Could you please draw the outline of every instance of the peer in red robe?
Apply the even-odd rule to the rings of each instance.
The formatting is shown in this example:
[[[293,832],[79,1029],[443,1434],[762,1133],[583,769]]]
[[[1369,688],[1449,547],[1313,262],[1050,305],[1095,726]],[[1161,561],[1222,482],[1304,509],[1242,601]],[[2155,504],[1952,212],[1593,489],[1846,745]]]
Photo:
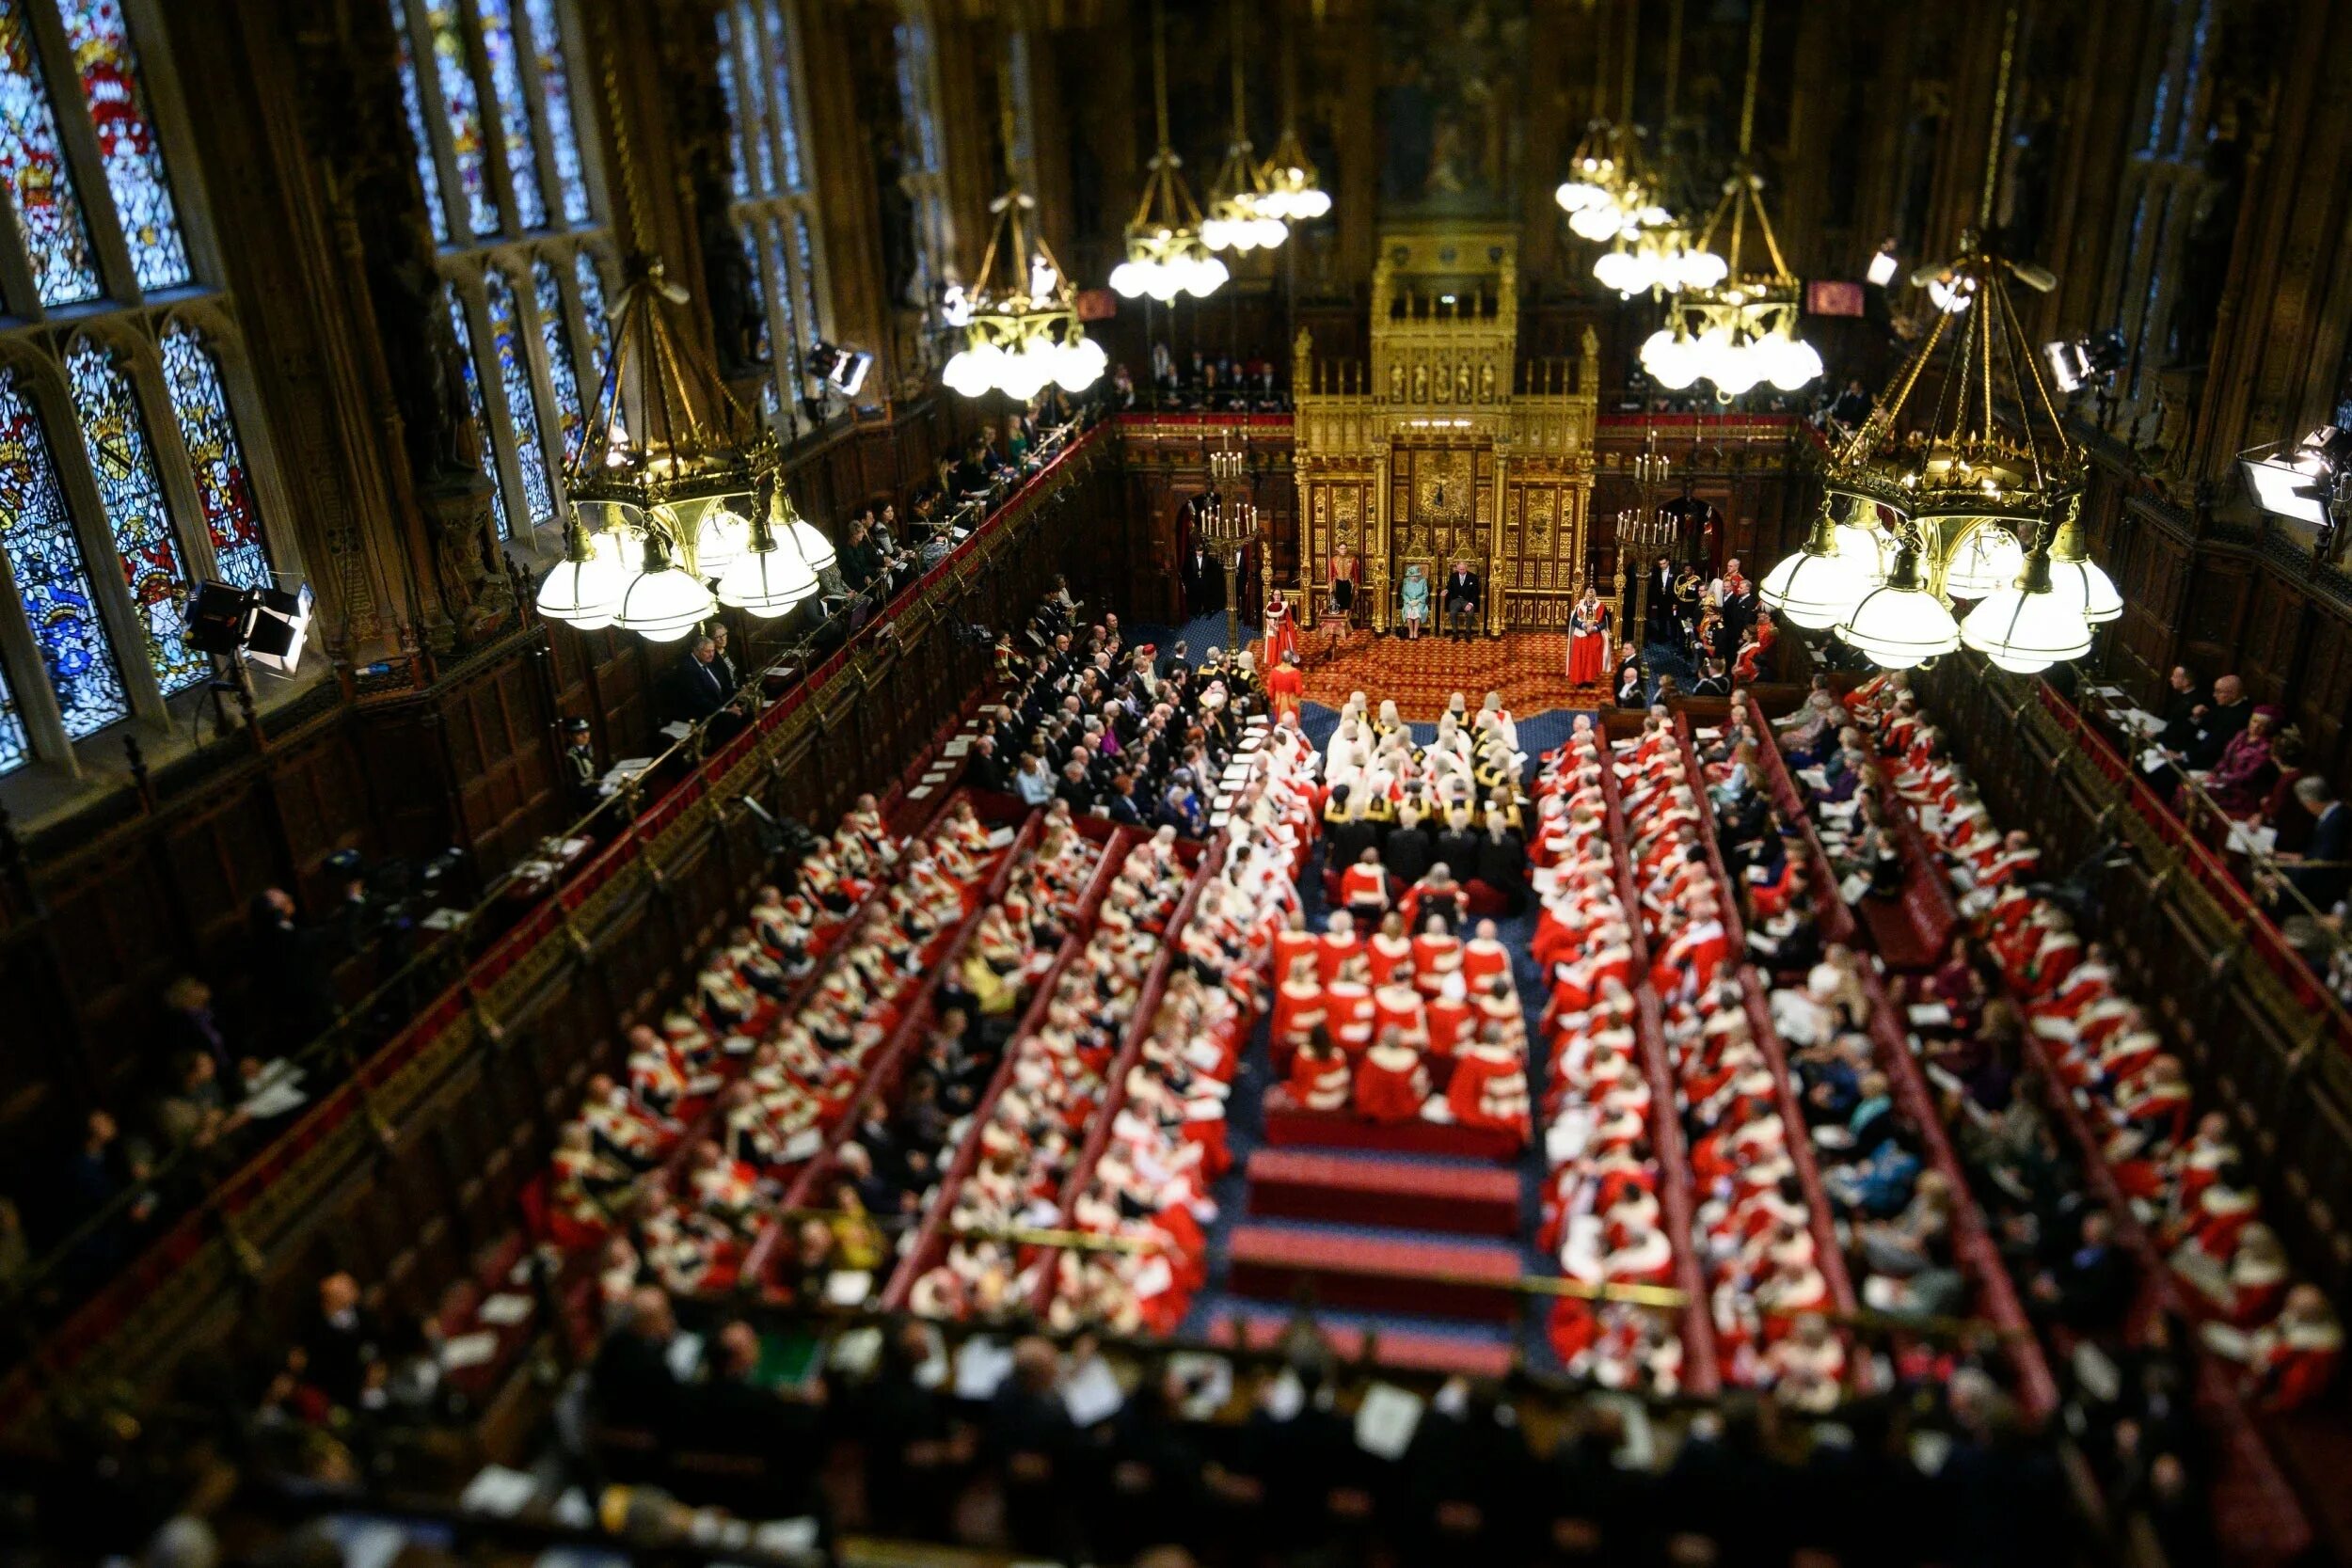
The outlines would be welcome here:
[[[1295,718],[1302,710],[1305,682],[1295,647],[1285,649],[1267,673],[1265,683],[1270,705],[1278,720],[1286,715]],[[1286,636],[1291,636],[1288,618],[1285,614],[1282,625]]]
[[[2272,1324],[2252,1336],[2250,1368],[2262,1407],[2277,1414],[2308,1404],[2328,1388],[2342,1356],[2343,1330],[2324,1294],[2316,1285],[2304,1283],[2289,1291],[2284,1307]]]
[[[1529,1134],[1531,1108],[1523,1062],[1516,1050],[1498,1041],[1472,1041],[1458,1051],[1445,1098],[1453,1120],[1458,1125],[1512,1133],[1523,1139]]]
[[[1318,1026],[1294,1054],[1287,1084],[1291,1101],[1301,1109],[1327,1112],[1343,1111],[1348,1105],[1351,1078],[1348,1061],[1325,1030]]]
[[[1401,1030],[1389,1029],[1363,1056],[1353,1082],[1357,1113],[1377,1123],[1399,1124],[1419,1119],[1429,1094],[1429,1078],[1421,1053],[1406,1041]]]
[[[1609,680],[1612,611],[1599,599],[1596,591],[1588,587],[1571,612],[1566,677],[1571,688],[1596,688],[1605,686]]]
[[[1298,646],[1296,626],[1287,600],[1276,594],[1265,606],[1264,660],[1268,673],[1268,684],[1271,690],[1274,673],[1281,670],[1285,661],[1295,655]]]

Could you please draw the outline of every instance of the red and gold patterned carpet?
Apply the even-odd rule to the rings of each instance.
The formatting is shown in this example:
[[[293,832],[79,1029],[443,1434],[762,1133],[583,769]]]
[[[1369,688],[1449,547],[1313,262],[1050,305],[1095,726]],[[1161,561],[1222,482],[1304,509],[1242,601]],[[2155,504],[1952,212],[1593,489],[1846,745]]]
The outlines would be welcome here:
[[[1301,634],[1300,647],[1308,702],[1335,708],[1359,689],[1375,701],[1393,699],[1406,721],[1435,721],[1455,690],[1462,690],[1474,710],[1488,690],[1498,691],[1510,711],[1524,715],[1557,709],[1597,707],[1606,701],[1599,688],[1571,689],[1565,678],[1565,636],[1558,633],[1523,632],[1462,641],[1426,634],[1413,642],[1359,630],[1333,647],[1323,627]],[[1263,642],[1253,644],[1263,660]]]

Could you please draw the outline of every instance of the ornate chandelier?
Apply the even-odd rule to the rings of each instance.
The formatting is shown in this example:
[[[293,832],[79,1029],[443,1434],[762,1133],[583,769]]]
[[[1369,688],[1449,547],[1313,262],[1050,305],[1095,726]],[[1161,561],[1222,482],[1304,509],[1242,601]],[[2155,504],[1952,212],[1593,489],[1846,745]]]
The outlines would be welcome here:
[[[689,292],[667,279],[660,258],[631,254],[628,281],[612,309],[612,351],[563,476],[567,496],[564,558],[543,578],[534,600],[540,615],[585,630],[617,626],[661,642],[680,639],[723,603],[763,618],[782,615],[818,593],[817,574],[834,560],[830,544],[794,513],[783,487],[776,441],[737,401],[711,361],[684,350],[664,308],[686,303]],[[624,214],[632,245],[646,232],[639,190],[623,134],[616,75],[608,68],[603,84],[624,180]]]
[[[1033,232],[1034,200],[1015,184],[992,204],[994,225],[973,288],[958,312],[965,344],[946,365],[942,379],[951,390],[975,399],[994,390],[1024,404],[1052,382],[1073,393],[1085,390],[1100,377],[1107,362],[1104,349],[1088,337],[1078,318],[1075,293],[1041,232]]]
[[[1796,391],[1817,378],[1824,369],[1817,350],[1796,335],[1803,289],[1785,262],[1761,198],[1762,182],[1750,161],[1763,34],[1764,0],[1751,5],[1749,49],[1737,162],[1693,253],[1714,262],[1713,275],[1690,285],[1668,306],[1668,323],[1642,344],[1639,356],[1645,371],[1660,386],[1678,391],[1702,377],[1712,382],[1722,397],[1736,397],[1765,382],[1786,391]],[[1740,272],[1745,225],[1751,212],[1761,233],[1772,271],[1751,277]],[[1729,223],[1728,257],[1716,259],[1712,246],[1727,218]]]
[[[1675,214],[1662,202],[1663,182],[1640,158],[1637,127],[1597,119],[1591,123],[1572,157],[1570,178],[1555,189],[1555,201],[1565,211],[1570,230],[1581,238],[1598,243],[1636,238],[1650,230],[1672,229]]]
[[[1629,149],[1620,145],[1628,139],[1625,132],[1604,118],[1588,122],[1584,135],[1572,154],[1568,178],[1555,189],[1555,201],[1567,215],[1571,230],[1582,238],[1605,242],[1622,230],[1621,195],[1629,182]]]
[[[1288,227],[1279,214],[1268,211],[1264,203],[1272,192],[1263,168],[1256,162],[1247,130],[1241,34],[1245,17],[1241,0],[1232,7],[1232,84],[1234,131],[1224,159],[1211,183],[1207,219],[1201,225],[1202,242],[1212,250],[1232,250],[1243,255],[1258,248],[1278,248],[1288,236]]]
[[[614,625],[657,641],[677,641],[723,602],[762,616],[781,615],[817,593],[816,570],[805,546],[823,538],[796,516],[782,491],[776,446],[737,402],[710,365],[682,350],[662,308],[686,302],[687,291],[667,281],[660,260],[644,261],[614,307],[613,352],[564,477],[569,499],[564,558],[544,578],[535,600],[541,615],[587,630]]]
[[[1130,298],[1145,295],[1168,304],[1181,293],[1205,298],[1222,285],[1231,274],[1225,263],[1211,252],[1202,236],[1202,216],[1180,173],[1182,161],[1171,147],[1168,117],[1163,8],[1156,0],[1153,8],[1153,86],[1158,142],[1135,215],[1125,229],[1126,260],[1112,269],[1108,281],[1114,292]]]
[[[1329,213],[1332,198],[1320,185],[1319,172],[1308,156],[1295,130],[1286,123],[1260,174],[1264,192],[1256,201],[1261,214],[1294,224],[1319,218]]]
[[[1719,282],[1724,274],[1722,260],[1691,244],[1691,236],[1665,200],[1668,179],[1645,164],[1640,153],[1640,130],[1631,120],[1637,27],[1628,26],[1619,119],[1594,119],[1571,155],[1568,178],[1555,189],[1555,200],[1566,214],[1569,228],[1578,237],[1611,246],[1594,261],[1594,278],[1626,298],[1646,292],[1673,293]],[[1679,39],[1678,24],[1670,33],[1666,112],[1671,119]],[[1597,70],[1594,92],[1597,103],[1606,88]],[[1604,56],[1597,50],[1597,67],[1604,66]]]
[[[2048,272],[1998,256],[1972,230],[1954,261],[1915,273],[1914,282],[1942,284],[1932,326],[1864,423],[1831,460],[1823,504],[1803,550],[1776,564],[1760,587],[1763,600],[1800,626],[1827,626],[1883,668],[1907,668],[1967,644],[2005,669],[2030,673],[2090,651],[2092,625],[2119,617],[2122,606],[2110,579],[2082,550],[2078,527],[2084,457],[2067,435],[2009,291],[2011,278],[2044,291],[2056,282]],[[1979,220],[1989,228],[2014,52],[2018,12],[2009,12]],[[1955,335],[1928,421],[1906,431],[1901,418],[1947,335]],[[1963,620],[1954,616],[1954,600],[1977,601]]]
[[[1595,261],[1594,277],[1626,298],[1653,291],[1676,295],[1721,283],[1726,273],[1726,261],[1701,245],[1692,246],[1686,230],[1671,222],[1657,228],[1631,227],[1620,233],[1612,248]]]

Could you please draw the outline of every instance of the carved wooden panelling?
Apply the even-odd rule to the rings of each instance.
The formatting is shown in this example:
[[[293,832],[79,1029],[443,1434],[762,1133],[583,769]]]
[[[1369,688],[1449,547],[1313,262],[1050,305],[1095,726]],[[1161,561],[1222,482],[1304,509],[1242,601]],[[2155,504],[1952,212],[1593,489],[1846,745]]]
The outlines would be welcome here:
[[[2185,622],[2181,627],[2183,653],[2201,678],[2211,679],[2234,664],[2244,611],[2251,585],[2250,567],[2242,561],[2216,561],[2208,558],[2197,576],[2196,592],[2186,602]]]
[[[2303,628],[2303,594],[2267,571],[2257,573],[2237,667],[2250,695],[2259,703],[2280,703],[2285,698]]]
[[[554,791],[549,718],[535,688],[536,673],[530,664],[516,660],[494,670],[455,694],[441,710],[466,837],[485,864],[501,867],[518,858],[532,841],[552,824],[547,813]]]
[[[2313,767],[2325,768],[2341,781],[2352,768],[2352,624],[2328,613],[2315,616],[2294,714],[2306,737],[2307,755]]]

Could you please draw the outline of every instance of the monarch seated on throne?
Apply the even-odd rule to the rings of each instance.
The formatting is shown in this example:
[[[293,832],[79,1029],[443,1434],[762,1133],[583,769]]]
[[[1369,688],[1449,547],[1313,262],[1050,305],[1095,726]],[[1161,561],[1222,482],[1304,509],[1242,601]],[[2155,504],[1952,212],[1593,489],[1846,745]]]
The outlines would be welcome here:
[[[1405,567],[1400,588],[1400,615],[1404,635],[1409,640],[1417,640],[1429,622],[1432,605],[1432,591],[1428,564],[1415,561]]]

